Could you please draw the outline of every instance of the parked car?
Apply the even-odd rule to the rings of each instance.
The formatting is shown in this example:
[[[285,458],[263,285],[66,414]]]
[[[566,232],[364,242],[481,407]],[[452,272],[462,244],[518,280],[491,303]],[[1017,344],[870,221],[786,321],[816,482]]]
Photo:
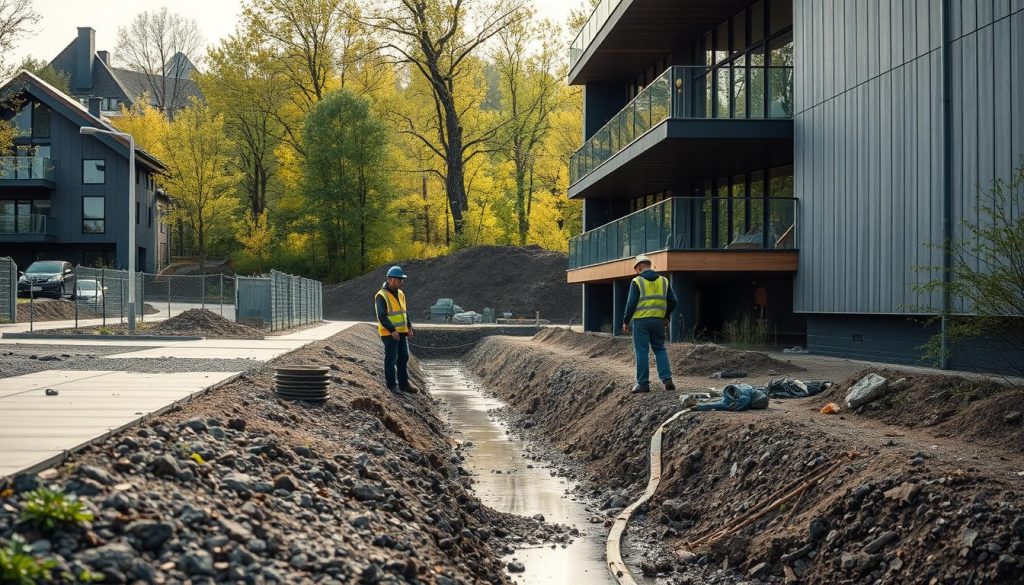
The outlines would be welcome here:
[[[91,279],[82,279],[77,281],[75,296],[77,300],[91,304],[98,305],[103,303],[108,287],[101,287],[98,281]]]
[[[18,296],[52,296],[59,299],[75,293],[75,274],[70,262],[55,260],[46,260],[33,262],[21,275],[18,282]],[[34,293],[29,289],[35,288]]]

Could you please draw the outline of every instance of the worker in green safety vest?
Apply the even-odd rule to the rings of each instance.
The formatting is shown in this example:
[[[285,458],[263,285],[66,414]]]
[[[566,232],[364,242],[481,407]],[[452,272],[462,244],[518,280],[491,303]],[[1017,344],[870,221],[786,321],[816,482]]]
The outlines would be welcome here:
[[[649,349],[654,352],[658,375],[666,390],[673,391],[675,387],[672,380],[671,369],[665,345],[670,316],[677,302],[668,279],[651,269],[652,265],[650,258],[641,254],[635,258],[634,271],[637,275],[631,282],[623,318],[622,331],[627,334],[632,333],[636,364],[636,382],[632,390],[633,394],[650,392],[649,371]]]

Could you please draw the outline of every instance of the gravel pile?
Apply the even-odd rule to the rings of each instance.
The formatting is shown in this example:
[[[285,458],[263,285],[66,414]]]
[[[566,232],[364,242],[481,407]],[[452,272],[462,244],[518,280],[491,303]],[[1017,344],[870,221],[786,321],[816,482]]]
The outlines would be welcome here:
[[[168,335],[195,336],[211,338],[262,339],[264,334],[255,328],[228,320],[206,309],[190,309],[180,314],[160,322],[146,330],[144,334],[153,335]]]
[[[76,316],[76,302],[62,299],[36,299],[31,303],[18,303],[17,308],[17,319],[19,323],[73,320]],[[78,303],[78,319],[89,319],[102,317],[102,310],[96,310],[87,303]],[[147,303],[144,306],[145,314],[151,314],[159,312],[155,307]],[[120,313],[114,312],[112,308],[108,310],[108,318],[112,317],[116,318],[120,317]]]
[[[881,406],[870,418],[851,411],[829,417],[817,411],[835,395],[772,403],[767,411],[685,414],[665,431],[661,486],[636,525],[629,529],[630,538],[661,545],[645,553],[641,564],[648,574],[672,574],[680,582],[708,583],[761,581],[820,583],[920,582],[925,583],[1017,583],[1024,569],[1024,491],[1020,490],[1024,459],[1019,447],[1007,446],[996,434],[1018,437],[1020,392],[993,388],[991,400],[954,379],[939,375],[895,393],[889,416]],[[587,359],[560,343],[488,337],[466,357],[466,366],[515,411],[514,425],[543,436],[576,461],[579,478],[610,516],[637,498],[648,480],[648,443],[653,430],[681,407],[677,393],[630,394],[632,361],[608,355]],[[703,390],[711,383],[703,376],[676,380],[681,389]],[[944,421],[922,428],[935,412],[944,413]],[[987,413],[989,431],[972,433]],[[824,473],[799,492],[794,490],[817,473]],[[787,495],[792,497],[783,506],[767,506]],[[721,538],[703,540],[722,530]],[[874,422],[878,417],[895,426]]]
[[[206,371],[247,371],[261,364],[250,359],[177,359],[103,358],[107,355],[125,353],[145,348],[119,347],[91,347],[23,344],[0,346],[0,377],[13,377],[45,370],[104,370],[146,373],[168,373]]]
[[[572,535],[563,527],[498,513],[484,507],[467,491],[468,480],[429,394],[395,396],[379,383],[380,372],[364,358],[380,349],[375,329],[365,325],[282,358],[280,364],[328,364],[332,370],[331,399],[323,405],[278,401],[271,390],[272,364],[168,414],[95,447],[45,477],[19,476],[0,500],[0,542],[19,534],[42,556],[55,559],[54,578],[62,573],[101,572],[106,582],[393,583],[511,583],[499,558],[518,546],[570,541]],[[64,526],[46,534],[19,520],[25,491],[40,485],[76,494],[96,518],[80,527]],[[416,363],[411,364],[415,381],[423,383]]]
[[[424,313],[440,298],[453,298],[464,310],[482,312],[485,307],[493,308],[500,314],[508,310],[518,317],[534,318],[536,310],[541,312],[541,317],[555,323],[567,323],[574,318],[579,323],[580,287],[566,283],[567,255],[533,246],[519,247],[505,246],[478,246],[437,258],[399,262],[409,276],[406,290],[413,323],[425,321]],[[384,280],[388,266],[383,266],[365,275],[324,289],[324,318],[344,320],[370,320],[374,319],[372,299]]]

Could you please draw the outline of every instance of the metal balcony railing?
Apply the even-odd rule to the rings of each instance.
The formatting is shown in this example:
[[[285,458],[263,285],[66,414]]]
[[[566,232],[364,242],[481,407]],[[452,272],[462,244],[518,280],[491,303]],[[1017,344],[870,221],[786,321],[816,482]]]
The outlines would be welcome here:
[[[0,214],[0,236],[19,235],[56,236],[56,220],[48,215],[34,214],[21,214],[17,215],[9,214]]]
[[[569,66],[571,70],[578,63],[583,54],[607,21],[614,10],[620,4],[622,0],[601,0],[595,7],[587,21],[578,33],[570,45],[569,53]]]
[[[0,161],[0,181],[31,180],[55,181],[55,165],[50,158],[34,156],[1,156]]]
[[[573,269],[660,251],[713,250],[793,250],[796,246],[798,203],[796,198],[735,196],[731,197],[673,197],[572,238],[569,243],[569,269]]]
[[[570,184],[578,181],[637,139],[666,119],[791,119],[793,111],[793,68],[786,66],[744,66],[711,68],[703,66],[672,66],[646,87],[577,150],[570,158]]]

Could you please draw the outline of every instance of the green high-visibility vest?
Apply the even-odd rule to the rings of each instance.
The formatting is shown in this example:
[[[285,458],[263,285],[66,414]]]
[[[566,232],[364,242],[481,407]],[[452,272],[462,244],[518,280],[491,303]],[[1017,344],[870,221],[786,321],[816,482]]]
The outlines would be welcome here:
[[[665,318],[667,314],[667,297],[669,284],[667,277],[661,276],[652,281],[646,279],[641,276],[636,276],[632,282],[636,284],[640,294],[636,309],[633,315],[633,319],[650,318]]]

